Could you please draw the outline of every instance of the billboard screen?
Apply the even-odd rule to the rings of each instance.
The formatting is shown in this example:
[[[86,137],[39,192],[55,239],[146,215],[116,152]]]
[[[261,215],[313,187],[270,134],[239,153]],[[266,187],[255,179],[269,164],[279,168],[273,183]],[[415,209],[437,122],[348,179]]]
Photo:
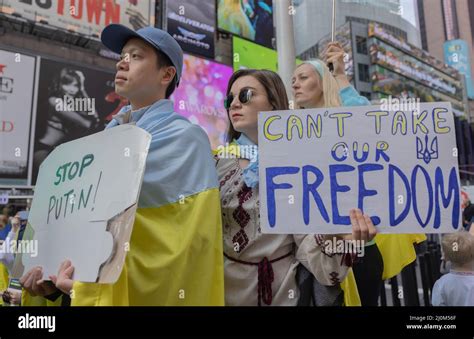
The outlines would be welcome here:
[[[167,30],[178,42],[185,52],[201,55],[208,58],[214,58],[215,11],[215,0],[182,0],[180,1],[168,1],[167,6]]]
[[[407,96],[419,99],[423,102],[438,101],[448,101],[452,103],[453,111],[459,115],[464,114],[463,93],[459,72],[455,69],[446,65],[426,52],[408,43],[401,38],[387,32],[377,23],[370,23],[368,31],[369,40],[368,41],[371,66],[370,70],[372,82],[372,90],[377,93],[380,98],[385,95],[398,96]]]
[[[457,72],[454,68],[448,66],[442,61],[436,58],[427,52],[407,42],[402,38],[394,35],[385,30],[378,23],[370,22],[368,29],[368,37],[375,37],[385,42],[390,44],[403,51],[419,59],[424,60],[428,64],[447,74],[447,75],[456,76]]]
[[[103,28],[109,24],[114,23],[125,25],[135,30],[145,26],[153,25],[154,21],[154,14],[155,0],[90,0],[86,1],[44,0],[40,1],[36,0],[2,0],[0,3],[0,9],[3,13],[10,14],[38,22],[45,22],[49,25],[56,28],[72,31],[89,36],[95,36],[98,38]]]
[[[234,71],[245,68],[267,69],[277,72],[278,58],[277,52],[273,50],[234,36],[233,39],[233,65]]]
[[[468,96],[470,99],[474,99],[474,86],[472,81],[471,66],[471,62],[469,48],[466,42],[463,40],[457,39],[459,40],[452,40],[444,42],[444,57],[446,64],[456,69],[465,76]]]
[[[128,101],[115,93],[114,88],[114,73],[69,64],[65,62],[42,59],[40,65],[34,146],[33,163],[33,171],[32,182],[35,183],[40,164],[57,145],[103,130],[112,115],[116,114]]]
[[[234,71],[241,69],[267,69],[276,72],[278,71],[278,55],[276,51],[259,45],[235,36],[233,38],[233,65]],[[299,65],[302,61],[297,58],[295,63]]]
[[[184,64],[183,75],[178,88],[174,92],[170,99],[174,101],[176,112],[186,117],[193,123],[202,127],[208,135],[213,149],[224,142],[228,124],[228,120],[227,113],[223,104],[228,82],[233,72],[231,67],[204,59],[186,54],[184,56]]]
[[[377,39],[371,39],[369,50],[370,54],[371,64],[377,64],[401,74],[426,86],[437,90],[459,101],[462,101],[462,89],[460,81],[454,78],[449,76],[433,67]]]
[[[273,21],[273,7],[272,0],[218,0],[218,29],[226,31],[252,41],[256,43],[267,47],[272,48],[272,40],[274,36]]]
[[[0,179],[4,183],[3,179],[24,179],[26,185],[28,173],[29,146],[30,140],[30,131],[32,118],[34,90],[36,67],[36,58],[31,56],[26,55],[3,50],[0,50]]]

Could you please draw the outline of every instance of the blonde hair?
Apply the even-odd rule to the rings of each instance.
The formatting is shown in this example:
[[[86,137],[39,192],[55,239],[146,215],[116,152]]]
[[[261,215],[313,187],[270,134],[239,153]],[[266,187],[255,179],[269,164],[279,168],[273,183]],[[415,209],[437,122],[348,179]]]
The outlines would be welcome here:
[[[336,80],[332,74],[329,69],[323,61],[319,59],[310,59],[297,66],[297,68],[305,64],[311,65],[314,69],[317,75],[320,79],[322,84],[322,88],[324,104],[324,107],[338,107],[342,106],[339,94],[339,86]],[[315,107],[305,107],[308,108],[317,108]]]
[[[442,244],[444,253],[446,260],[451,261],[455,265],[463,265],[468,263],[474,260],[474,236],[468,232],[463,230],[461,231],[452,233],[444,235],[442,240]]]

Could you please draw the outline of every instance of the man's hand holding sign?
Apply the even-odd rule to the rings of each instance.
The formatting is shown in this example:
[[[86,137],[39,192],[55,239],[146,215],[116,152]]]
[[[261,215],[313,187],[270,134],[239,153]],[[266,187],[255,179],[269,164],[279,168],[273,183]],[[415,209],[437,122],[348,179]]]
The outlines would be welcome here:
[[[20,284],[33,295],[45,296],[54,293],[57,288],[66,293],[70,292],[73,281],[112,283],[119,277],[124,262],[130,238],[151,135],[142,129],[131,125],[124,125],[61,145],[54,150],[41,166],[25,237],[38,242],[38,256],[34,258],[26,254],[17,257],[14,269],[14,276],[21,277]]]
[[[378,106],[355,107],[263,112],[259,116],[259,145],[261,152],[259,172],[262,196],[261,208],[262,230],[267,233],[349,233],[348,225],[354,225],[355,218],[366,227],[368,219],[345,214],[354,206],[371,216],[372,223],[383,233],[449,233],[460,227],[460,188],[453,118],[450,103],[421,103],[419,111],[383,110]]]

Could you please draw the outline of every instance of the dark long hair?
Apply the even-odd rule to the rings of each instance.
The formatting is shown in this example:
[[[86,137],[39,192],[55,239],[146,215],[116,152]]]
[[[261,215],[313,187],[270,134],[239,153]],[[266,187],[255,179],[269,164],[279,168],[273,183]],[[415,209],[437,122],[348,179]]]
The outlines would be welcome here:
[[[226,93],[226,96],[229,95],[233,83],[239,78],[245,76],[251,76],[257,80],[264,88],[269,102],[272,106],[273,110],[288,110],[289,106],[288,97],[282,80],[278,74],[269,70],[245,69],[234,72],[229,81]],[[229,117],[229,110],[226,111],[229,119],[229,126],[227,134],[226,141],[230,142],[239,137],[241,133],[235,130]]]
[[[49,94],[52,96],[61,97],[65,94],[62,88],[63,85],[69,85],[75,81],[77,81],[78,91],[74,97],[81,97],[82,95],[79,89],[80,89],[81,81],[79,76],[74,69],[70,68],[63,68],[57,76],[53,79],[52,84],[49,88]]]

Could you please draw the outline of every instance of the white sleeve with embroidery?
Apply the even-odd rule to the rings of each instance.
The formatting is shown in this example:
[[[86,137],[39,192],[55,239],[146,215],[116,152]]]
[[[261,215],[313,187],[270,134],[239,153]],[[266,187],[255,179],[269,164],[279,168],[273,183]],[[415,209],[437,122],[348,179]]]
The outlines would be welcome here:
[[[308,235],[294,235],[294,240],[296,244],[296,259],[306,267],[316,278],[321,284],[329,286],[338,284],[344,279],[348,272],[348,268],[352,265],[353,256],[349,253],[331,253],[329,248],[325,249],[324,235],[314,234]]]

